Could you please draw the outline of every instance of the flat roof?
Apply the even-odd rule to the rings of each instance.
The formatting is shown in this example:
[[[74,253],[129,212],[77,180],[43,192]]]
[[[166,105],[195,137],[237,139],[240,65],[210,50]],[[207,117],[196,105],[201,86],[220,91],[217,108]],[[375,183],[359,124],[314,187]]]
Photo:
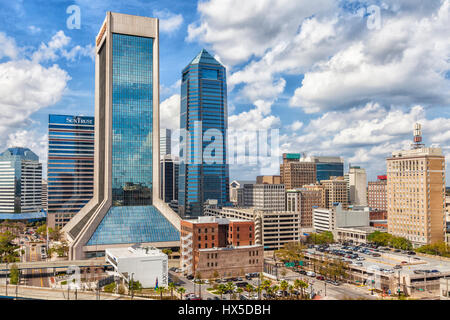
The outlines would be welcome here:
[[[105,251],[118,258],[126,258],[149,257],[157,257],[166,256],[162,251],[155,248],[149,247],[140,247],[136,248],[128,247],[125,247],[121,248],[107,248]],[[145,250],[148,248],[148,251]]]
[[[392,252],[377,252],[382,256],[378,257],[373,257],[358,252],[359,256],[365,257],[365,261],[360,261],[362,264],[364,269],[375,266],[379,268],[394,270],[396,275],[400,271],[401,274],[406,275],[423,276],[423,274],[415,274],[414,270],[437,270],[441,273],[450,273],[450,261],[442,260],[437,257],[425,257],[417,255],[411,256],[404,254]],[[401,265],[402,260],[408,263],[402,265],[402,269],[392,269],[396,265]],[[433,274],[431,273],[426,275],[430,278]],[[421,260],[416,260],[413,258],[418,258]],[[354,264],[353,267],[357,267]],[[315,251],[320,254],[322,253]]]
[[[263,245],[256,244],[258,245],[237,246],[221,247],[211,248],[207,248],[197,250],[199,251],[224,251],[238,249],[250,249],[254,248],[255,249],[261,247],[262,249]]]

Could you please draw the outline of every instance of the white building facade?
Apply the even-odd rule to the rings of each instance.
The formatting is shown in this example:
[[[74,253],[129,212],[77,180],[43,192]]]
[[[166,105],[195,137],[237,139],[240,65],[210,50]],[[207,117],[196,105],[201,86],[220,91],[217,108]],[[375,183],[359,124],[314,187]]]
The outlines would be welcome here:
[[[106,261],[112,265],[117,273],[128,280],[139,281],[143,288],[154,288],[157,283],[159,287],[168,287],[168,256],[158,249],[151,247],[142,247],[134,246],[127,248],[109,248],[105,250],[105,255]]]

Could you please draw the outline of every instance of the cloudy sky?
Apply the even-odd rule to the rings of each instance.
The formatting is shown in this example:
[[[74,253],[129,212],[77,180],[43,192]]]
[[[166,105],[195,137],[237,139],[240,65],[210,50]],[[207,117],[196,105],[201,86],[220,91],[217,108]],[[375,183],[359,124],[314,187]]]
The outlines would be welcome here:
[[[46,163],[48,113],[94,115],[94,74],[93,43],[107,11],[112,11],[160,18],[161,125],[170,128],[178,128],[180,72],[203,47],[227,67],[229,120],[230,129],[278,130],[280,134],[280,152],[305,152],[312,155],[342,156],[349,163],[367,168],[369,180],[386,171],[385,158],[394,150],[410,147],[413,123],[422,122],[425,144],[441,146],[450,163],[450,0],[339,1],[335,0],[250,0],[156,1],[134,0],[122,1],[63,0],[7,1],[0,3],[0,149],[15,145],[29,146]],[[231,166],[231,178],[252,179],[261,172],[257,165]],[[69,29],[66,22],[70,15],[66,11],[70,5],[78,5],[81,14],[80,29]]]

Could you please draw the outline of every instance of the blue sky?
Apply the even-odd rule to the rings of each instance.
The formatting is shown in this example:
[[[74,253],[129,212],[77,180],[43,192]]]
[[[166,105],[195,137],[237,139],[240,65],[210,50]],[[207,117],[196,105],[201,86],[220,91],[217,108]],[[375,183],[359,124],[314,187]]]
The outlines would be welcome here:
[[[343,156],[347,162],[366,168],[370,180],[385,172],[385,158],[394,150],[409,147],[414,121],[420,121],[423,126],[425,143],[442,147],[448,162],[450,157],[450,40],[450,0],[413,0],[357,1],[318,0],[314,1],[260,0],[146,1],[142,0],[120,1],[22,1],[0,3],[0,119],[1,149],[13,145],[29,146],[46,162],[47,117],[49,113],[94,115],[94,76],[93,43],[107,11],[112,11],[160,18],[161,127],[177,128],[178,123],[180,72],[201,49],[205,48],[227,67],[228,85],[229,126],[233,129],[264,130],[280,130],[280,152],[305,152],[312,155]],[[262,172],[259,166],[231,166],[231,178],[251,179]],[[72,5],[80,6],[81,29],[68,29],[66,9]]]

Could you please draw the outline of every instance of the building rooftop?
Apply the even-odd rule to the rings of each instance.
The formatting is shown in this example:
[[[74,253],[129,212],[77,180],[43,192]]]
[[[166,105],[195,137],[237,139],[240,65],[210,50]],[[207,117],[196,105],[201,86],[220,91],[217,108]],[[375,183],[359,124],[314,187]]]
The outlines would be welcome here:
[[[409,150],[396,151],[392,152],[392,158],[412,157],[427,156],[443,156],[442,149],[440,148],[427,148],[423,147],[425,148],[421,148]]]
[[[39,159],[37,155],[32,151],[28,148],[18,147],[11,147],[6,150],[2,153],[0,154],[0,158],[3,160],[19,157],[23,159],[24,160],[31,160],[38,161]]]
[[[162,251],[150,246],[131,246],[133,247],[123,248],[107,248],[106,251],[112,255],[118,258],[125,258],[148,257],[156,257],[167,256]]]
[[[198,55],[192,60],[190,64],[204,64],[221,65],[219,62],[204,49],[202,49]]]
[[[198,251],[202,252],[213,251],[223,251],[239,249],[243,250],[248,249],[263,247],[263,245],[257,244],[253,245],[241,246],[233,246],[221,247],[209,248],[199,249]]]
[[[159,211],[155,206],[118,206],[111,207],[97,228],[86,245],[130,244],[137,243],[167,242],[180,240],[180,233]]]
[[[33,220],[44,219],[48,216],[44,210],[41,210],[37,212],[27,213],[0,213],[0,220]]]
[[[188,219],[184,220],[187,221],[193,224],[214,223],[223,224],[228,224],[231,222],[245,222],[248,220],[241,219],[229,218],[225,218],[214,216],[201,216],[194,219]]]

